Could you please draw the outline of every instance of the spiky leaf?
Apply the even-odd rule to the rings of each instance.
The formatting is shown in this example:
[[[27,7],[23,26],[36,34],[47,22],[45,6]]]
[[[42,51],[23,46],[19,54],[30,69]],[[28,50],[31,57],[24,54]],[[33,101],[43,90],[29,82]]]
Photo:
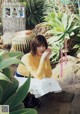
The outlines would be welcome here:
[[[10,82],[12,81],[7,77],[7,76],[0,72],[0,80],[4,80]]]

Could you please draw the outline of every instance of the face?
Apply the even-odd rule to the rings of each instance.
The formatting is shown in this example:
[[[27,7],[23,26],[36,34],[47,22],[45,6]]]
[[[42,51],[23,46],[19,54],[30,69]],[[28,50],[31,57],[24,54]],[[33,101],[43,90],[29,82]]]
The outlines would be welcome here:
[[[42,45],[38,47],[37,48],[37,55],[41,56],[44,52],[46,49],[46,47]]]

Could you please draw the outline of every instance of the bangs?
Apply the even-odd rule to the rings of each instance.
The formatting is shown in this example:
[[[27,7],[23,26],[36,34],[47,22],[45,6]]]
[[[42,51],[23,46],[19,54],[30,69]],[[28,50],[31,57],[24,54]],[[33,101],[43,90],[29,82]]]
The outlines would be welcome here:
[[[46,47],[46,43],[42,42],[36,42],[36,45],[37,47],[44,46]]]
[[[46,39],[43,38],[45,37],[39,37],[38,39],[37,37],[35,41],[36,47],[45,46],[47,49],[47,44],[48,46]]]
[[[36,55],[37,51],[37,47],[44,46],[45,46],[47,50],[48,44],[44,36],[40,35],[38,35],[31,41],[30,46],[30,47],[32,55]]]

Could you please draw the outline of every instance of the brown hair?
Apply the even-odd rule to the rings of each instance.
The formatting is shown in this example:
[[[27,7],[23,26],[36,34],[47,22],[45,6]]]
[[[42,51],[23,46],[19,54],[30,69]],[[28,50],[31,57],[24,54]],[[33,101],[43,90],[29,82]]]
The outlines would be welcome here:
[[[46,47],[47,50],[48,44],[44,36],[40,35],[38,35],[31,41],[30,46],[30,48],[32,55],[36,55],[37,51],[37,47],[41,46],[42,45]]]

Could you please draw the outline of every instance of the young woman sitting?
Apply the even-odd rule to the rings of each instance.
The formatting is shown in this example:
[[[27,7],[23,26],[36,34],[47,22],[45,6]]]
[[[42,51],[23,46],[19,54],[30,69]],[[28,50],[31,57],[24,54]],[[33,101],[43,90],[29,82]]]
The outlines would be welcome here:
[[[21,60],[25,65],[21,64],[20,63],[17,69],[16,76],[17,80],[18,78],[19,84],[20,85],[21,85],[26,81],[26,77],[27,79],[30,73],[31,75],[31,80],[29,92],[29,96],[31,96],[30,93],[34,95],[36,100],[34,100],[39,102],[35,103],[35,104],[39,106],[40,104],[38,99],[36,99],[50,92],[54,92],[57,93],[62,91],[62,90],[57,80],[54,80],[52,77],[52,71],[50,63],[49,57],[51,53],[51,49],[49,47],[48,49],[48,44],[44,36],[40,35],[38,35],[31,41],[30,45],[31,51],[23,56]],[[28,95],[25,99],[25,105],[27,105],[27,101],[26,101],[28,97]],[[25,106],[28,107],[30,106]],[[34,107],[33,105],[32,107]]]

